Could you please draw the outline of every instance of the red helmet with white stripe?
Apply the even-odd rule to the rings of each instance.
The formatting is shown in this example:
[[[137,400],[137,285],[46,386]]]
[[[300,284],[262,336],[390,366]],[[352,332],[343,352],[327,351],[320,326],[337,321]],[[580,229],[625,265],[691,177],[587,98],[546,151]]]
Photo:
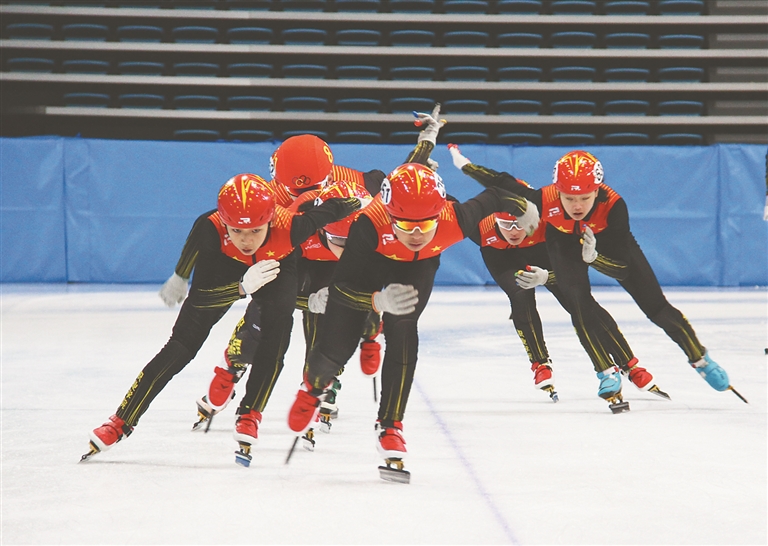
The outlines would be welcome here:
[[[578,195],[589,193],[598,189],[603,181],[604,174],[601,162],[590,153],[583,151],[572,151],[565,155],[556,162],[553,174],[553,182],[555,186],[561,193]]]
[[[275,212],[275,203],[272,190],[267,186],[267,182],[260,176],[244,172],[233,177],[225,183],[219,191],[218,200],[218,213],[223,223],[233,228],[246,229],[252,229],[266,224],[272,220]]]
[[[435,218],[439,215],[446,203],[446,192],[442,179],[436,172],[424,165],[416,163],[406,163],[393,170],[382,183],[381,190],[381,198],[387,212],[394,218],[414,220],[423,220],[431,218]]]

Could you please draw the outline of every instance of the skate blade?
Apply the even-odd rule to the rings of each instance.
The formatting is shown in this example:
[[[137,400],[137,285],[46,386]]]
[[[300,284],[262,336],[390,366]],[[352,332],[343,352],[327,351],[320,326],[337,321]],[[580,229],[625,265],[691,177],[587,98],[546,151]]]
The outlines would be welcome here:
[[[745,403],[748,403],[748,401],[735,389],[731,386],[729,384],[728,390],[730,390],[739,398]]]
[[[240,465],[244,467],[249,467],[252,457],[250,454],[251,449],[251,445],[243,442],[239,442],[240,449],[237,451],[235,451],[235,463]]]
[[[88,460],[101,451],[94,443],[92,440],[89,444],[89,452],[81,456],[81,458],[79,462],[84,462]]]
[[[403,469],[404,464],[402,460],[398,458],[392,458],[388,459],[385,459],[386,466],[380,466],[378,467],[381,479],[391,482],[409,484],[410,482],[410,472]]]
[[[315,447],[314,433],[314,429],[310,429],[301,437],[302,441],[302,445],[304,449],[308,451],[313,452]]]
[[[330,415],[326,415],[321,413],[319,420],[319,427],[320,431],[327,434],[331,432],[332,424]]]
[[[609,408],[613,414],[617,414],[630,411],[629,403],[624,401],[620,392],[615,395],[605,399],[609,402]]]
[[[199,420],[191,426],[193,432],[199,431],[203,431],[206,433],[209,431],[212,419],[212,417],[206,417],[199,413]]]
[[[559,401],[559,397],[553,386],[549,385],[540,389],[548,393],[553,402],[556,403]]]
[[[657,385],[654,385],[648,389],[648,392],[652,393],[658,396],[667,400],[671,400],[671,397],[665,392],[659,389]]]

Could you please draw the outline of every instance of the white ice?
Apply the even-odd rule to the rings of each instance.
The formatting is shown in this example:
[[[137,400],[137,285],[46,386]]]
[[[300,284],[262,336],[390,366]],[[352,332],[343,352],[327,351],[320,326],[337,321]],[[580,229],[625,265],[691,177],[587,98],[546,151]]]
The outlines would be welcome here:
[[[140,370],[166,342],[178,311],[164,308],[153,286],[2,285],[2,544],[767,544],[766,358],[768,311],[766,289],[666,289],[667,296],[689,319],[702,340],[750,404],[743,403],[731,392],[715,392],[689,367],[681,350],[643,315],[624,292],[616,288],[595,289],[598,299],[613,314],[641,361],[673,400],[667,401],[624,385],[632,411],[614,416],[596,393],[598,382],[565,313],[545,290],[537,293],[548,345],[554,362],[559,404],[534,387],[524,350],[511,325],[507,300],[499,288],[437,288],[420,322],[420,358],[404,424],[411,484],[386,483],[379,478],[373,431],[376,409],[372,379],[362,376],[356,354],[347,366],[339,399],[340,415],[330,435],[319,435],[315,453],[297,449],[289,465],[283,464],[293,437],[286,424],[286,416],[300,382],[304,341],[297,322],[284,370],[267,407],[250,469],[234,464],[234,403],[215,419],[208,434],[189,431],[196,417],[195,399],[203,394],[244,303],[237,304],[214,329],[197,358],[162,391],[129,438],[85,463],[77,462],[88,447],[88,432],[112,414]]]

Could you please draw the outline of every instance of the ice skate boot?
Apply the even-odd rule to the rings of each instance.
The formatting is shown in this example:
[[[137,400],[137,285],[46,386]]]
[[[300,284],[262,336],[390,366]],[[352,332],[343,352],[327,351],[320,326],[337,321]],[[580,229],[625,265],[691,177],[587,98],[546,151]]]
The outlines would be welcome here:
[[[338,392],[341,388],[341,382],[336,378],[329,387],[324,391],[319,408],[319,418],[320,430],[325,433],[329,433],[332,425],[330,420],[338,418],[338,407],[336,403]]]
[[[665,392],[659,389],[657,385],[654,384],[652,374],[644,368],[639,366],[637,357],[633,357],[626,365],[626,370],[622,368],[622,374],[628,377],[629,381],[642,391],[647,391],[657,395],[668,400],[670,399],[669,395]]]
[[[361,341],[360,348],[360,359],[361,369],[364,374],[368,376],[373,376],[378,372],[381,362],[381,344],[372,339]]]
[[[310,387],[305,382],[297,393],[295,401],[289,411],[288,420],[289,428],[293,431],[299,434],[306,432],[317,420],[324,391]]]
[[[747,403],[747,400],[731,386],[726,371],[710,358],[707,351],[701,360],[690,364],[711,387],[718,391],[732,390],[741,400]]]
[[[252,459],[251,453],[251,447],[257,443],[258,437],[258,428],[262,418],[262,414],[254,410],[250,410],[247,414],[243,414],[239,415],[236,421],[234,435],[234,439],[239,443],[239,450],[235,452],[235,462],[245,467],[249,466]]]
[[[234,386],[240,379],[242,372],[233,372],[225,354],[223,364],[228,367],[215,366],[214,371],[214,377],[209,385],[208,394],[197,400],[198,412],[198,422],[194,424],[192,430],[203,430],[208,431],[213,417],[215,415],[224,409],[235,396]]]
[[[399,421],[393,422],[391,426],[387,426],[378,421],[375,426],[375,430],[377,437],[377,450],[385,459],[386,466],[379,466],[380,476],[383,480],[401,483],[410,483],[410,472],[404,469],[403,457],[406,455],[407,451],[405,446],[406,442],[402,434],[402,422]]]
[[[85,454],[81,457],[81,462],[89,459],[96,454],[109,449],[115,444],[131,434],[133,430],[133,426],[128,426],[123,420],[116,415],[112,415],[107,422],[92,431],[89,435],[90,439],[89,452]]]
[[[531,369],[534,373],[534,379],[535,387],[548,393],[553,402],[558,402],[559,398],[554,388],[554,384],[553,371],[551,367],[551,360],[548,359],[546,362],[536,363],[532,363]]]
[[[614,414],[629,411],[629,406],[628,402],[624,402],[621,393],[621,376],[617,365],[597,373],[597,377],[601,380],[598,392],[598,396],[609,402],[609,407]]]
[[[203,431],[206,433],[209,431],[213,417],[225,408],[217,410],[213,409],[208,402],[208,396],[204,395],[196,401],[198,414],[198,421],[193,424],[192,431]],[[233,389],[231,396],[230,401],[235,397],[235,392]]]

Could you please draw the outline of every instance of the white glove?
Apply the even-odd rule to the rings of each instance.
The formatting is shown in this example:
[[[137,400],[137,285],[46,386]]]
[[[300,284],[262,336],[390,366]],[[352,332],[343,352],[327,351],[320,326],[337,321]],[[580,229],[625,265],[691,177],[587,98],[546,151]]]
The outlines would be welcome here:
[[[530,289],[540,285],[544,285],[547,281],[549,273],[548,270],[540,268],[536,266],[528,266],[526,270],[521,270],[517,272],[515,276],[517,285],[524,289]]]
[[[472,163],[468,158],[461,154],[458,145],[451,143],[447,146],[452,157],[454,165],[460,170],[466,165]]]
[[[241,285],[245,294],[252,294],[268,283],[272,281],[278,276],[280,269],[280,265],[278,261],[274,260],[264,260],[250,266],[244,275],[241,281]]]
[[[439,167],[439,163],[435,160],[431,158],[427,158],[427,165],[431,170],[436,171],[437,171]]]
[[[165,304],[169,307],[174,307],[174,305],[179,304],[184,300],[187,294],[188,286],[188,279],[185,279],[175,273],[162,285],[159,295]]]
[[[766,195],[766,203],[764,211],[764,215],[763,219],[766,221],[768,221],[768,195]]]
[[[394,283],[387,286],[381,291],[373,293],[372,300],[373,310],[380,313],[389,313],[395,315],[405,315],[415,311],[418,300],[418,292],[413,286]]]
[[[329,287],[324,287],[316,292],[309,295],[308,300],[308,308],[311,313],[320,314],[325,313],[329,292]]]
[[[590,264],[596,260],[598,254],[596,250],[596,238],[591,229],[586,225],[582,234],[582,258],[584,262]]]
[[[427,140],[436,146],[436,141],[440,128],[447,123],[444,119],[440,120],[438,119],[440,114],[440,103],[437,102],[431,114],[414,112],[414,116],[417,118],[414,123],[418,126],[424,127],[419,134],[417,142],[421,142]]]
[[[526,199],[527,207],[525,213],[521,216],[517,216],[518,226],[526,231],[527,235],[530,236],[536,231],[540,221],[538,208],[535,204],[527,200]]]

